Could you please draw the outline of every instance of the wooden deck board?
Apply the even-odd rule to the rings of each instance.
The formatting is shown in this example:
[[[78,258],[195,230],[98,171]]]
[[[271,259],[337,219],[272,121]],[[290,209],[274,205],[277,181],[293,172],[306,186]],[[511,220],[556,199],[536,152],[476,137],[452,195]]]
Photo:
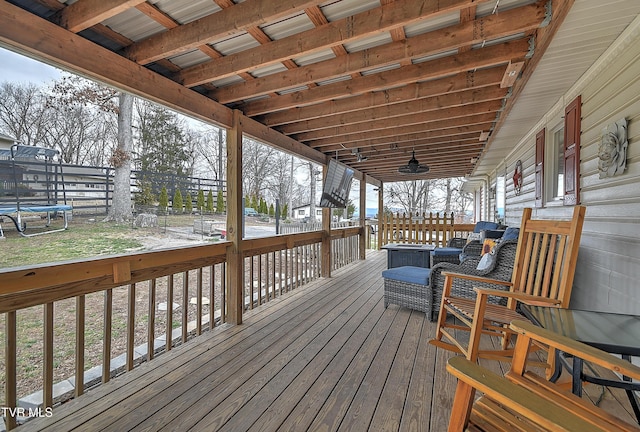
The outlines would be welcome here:
[[[436,328],[422,313],[391,305],[387,310],[383,308],[381,271],[387,266],[384,252],[371,252],[368,259],[334,272],[333,278],[318,280],[245,314],[242,326],[221,326],[121,376],[54,410],[54,417],[37,419],[19,427],[20,431],[43,430],[139,431],[178,430],[211,431],[302,431],[306,430],[385,431],[446,431],[456,382],[445,370],[446,361],[452,354],[428,344]],[[499,373],[506,366],[488,361],[486,365]]]

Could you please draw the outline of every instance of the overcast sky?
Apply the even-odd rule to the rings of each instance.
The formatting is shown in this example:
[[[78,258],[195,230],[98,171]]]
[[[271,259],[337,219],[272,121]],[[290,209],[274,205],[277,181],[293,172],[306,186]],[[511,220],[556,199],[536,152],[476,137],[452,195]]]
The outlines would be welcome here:
[[[33,83],[37,85],[46,84],[53,80],[60,78],[62,73],[59,69],[50,66],[43,63],[5,49],[0,47],[0,82]]]

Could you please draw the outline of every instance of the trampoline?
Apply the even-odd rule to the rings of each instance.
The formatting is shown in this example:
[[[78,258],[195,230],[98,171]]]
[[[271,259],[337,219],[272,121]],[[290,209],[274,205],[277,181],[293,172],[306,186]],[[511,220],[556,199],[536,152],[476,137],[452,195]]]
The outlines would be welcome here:
[[[2,224],[4,217],[12,221],[16,229],[22,236],[27,237],[63,231],[68,228],[68,212],[72,212],[72,206],[66,204],[66,194],[64,188],[64,180],[58,151],[41,147],[31,146],[13,145],[10,150],[0,150],[0,158],[10,161],[12,176],[14,203],[0,202],[0,238],[5,238]],[[23,174],[18,174],[18,167],[21,161],[38,161],[42,163],[36,168],[37,172],[44,172],[46,189],[40,190],[33,194],[41,194],[40,200],[36,203],[34,197],[29,197],[35,202],[24,202],[21,198],[21,189],[30,190],[24,185]],[[34,228],[50,228],[52,219],[60,213],[63,218],[63,227],[30,233],[26,233],[27,225],[23,213],[35,213],[43,215],[46,220],[44,227],[38,226]],[[54,175],[55,181],[51,182],[49,178],[53,174],[49,171],[56,157],[61,169],[55,171]],[[62,202],[58,202],[59,191],[57,187],[61,184]],[[59,174],[61,181],[57,180]]]

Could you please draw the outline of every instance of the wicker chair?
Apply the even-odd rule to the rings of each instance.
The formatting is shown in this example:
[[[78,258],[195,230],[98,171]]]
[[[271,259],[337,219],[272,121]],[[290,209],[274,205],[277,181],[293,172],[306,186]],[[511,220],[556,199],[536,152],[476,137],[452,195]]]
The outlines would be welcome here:
[[[432,304],[430,316],[431,321],[436,321],[440,306],[445,277],[442,272],[459,273],[497,280],[507,281],[511,279],[517,246],[517,240],[506,240],[496,245],[493,251],[488,264],[483,270],[477,270],[481,257],[471,257],[458,264],[442,262],[432,267],[430,277],[430,288],[432,292]],[[475,294],[473,287],[477,286],[503,290],[508,289],[502,285],[460,279],[454,279],[452,290],[455,295],[463,297],[474,298]],[[496,298],[491,300],[496,303],[505,303],[503,299]]]
[[[430,255],[430,266],[432,267],[440,263],[447,263],[460,264],[460,256],[479,256],[482,249],[482,241],[474,240],[469,241],[467,238],[453,237],[448,242],[446,247],[440,248],[435,248]],[[478,221],[474,227],[473,233],[480,236],[480,233],[487,230],[491,231],[501,229],[501,225],[495,222],[483,221]]]

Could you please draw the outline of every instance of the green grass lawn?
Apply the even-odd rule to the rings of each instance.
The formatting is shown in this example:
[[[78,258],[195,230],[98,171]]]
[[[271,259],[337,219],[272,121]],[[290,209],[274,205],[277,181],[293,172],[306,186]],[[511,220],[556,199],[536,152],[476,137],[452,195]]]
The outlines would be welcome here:
[[[141,248],[142,244],[138,237],[145,234],[145,230],[133,229],[130,224],[124,225],[118,225],[114,223],[94,222],[89,222],[76,219],[70,223],[69,230],[32,237],[23,237],[9,227],[5,231],[5,239],[0,240],[0,268],[12,267],[70,260],[101,255],[107,255],[123,253]],[[37,232],[36,228],[26,232]]]

